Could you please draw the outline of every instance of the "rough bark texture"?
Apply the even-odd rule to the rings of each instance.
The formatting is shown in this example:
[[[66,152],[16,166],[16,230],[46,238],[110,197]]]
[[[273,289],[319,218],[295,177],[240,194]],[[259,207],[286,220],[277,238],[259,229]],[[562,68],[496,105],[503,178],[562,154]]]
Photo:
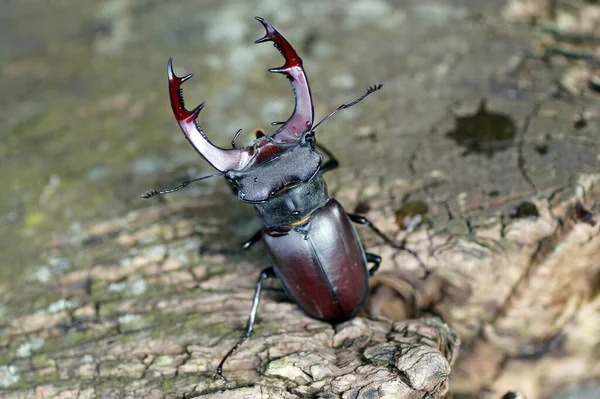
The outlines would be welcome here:
[[[101,3],[81,0],[77,6],[61,2],[0,2],[0,120],[0,186],[12,194],[0,197],[2,262],[0,274],[0,397],[408,398],[466,396],[497,398],[516,390],[531,399],[549,397],[567,387],[585,384],[592,393],[600,376],[600,223],[596,223],[600,196],[599,152],[600,104],[592,89],[595,41],[574,50],[562,31],[569,2],[509,1],[429,1],[275,2],[195,1],[109,0]],[[367,249],[385,260],[372,281],[372,294],[361,316],[335,327],[309,318],[287,299],[276,282],[263,294],[256,331],[224,366],[229,383],[213,379],[216,366],[244,328],[259,271],[268,264],[261,247],[239,256],[237,246],[259,227],[250,207],[239,203],[222,181],[211,180],[169,197],[143,201],[138,196],[151,188],[169,187],[189,174],[195,177],[208,170],[178,130],[168,107],[165,66],[170,55],[179,71],[198,73],[185,87],[188,103],[208,102],[200,117],[208,135],[224,147],[239,127],[250,128],[286,118],[294,103],[285,79],[264,71],[281,63],[276,50],[251,43],[263,33],[253,14],[267,18],[299,49],[312,85],[317,115],[324,115],[380,80],[385,89],[321,127],[317,138],[339,157],[342,167],[326,176],[331,192],[349,211],[362,213],[399,241],[403,239],[434,272],[425,280],[414,257],[384,245],[366,229],[359,228]],[[531,18],[562,21],[555,30],[541,25],[542,40],[520,22]],[[588,25],[589,10],[571,18],[568,27]],[[424,219],[412,233],[399,227],[415,224],[415,212]],[[531,58],[520,57],[525,49],[539,49],[544,50]]]

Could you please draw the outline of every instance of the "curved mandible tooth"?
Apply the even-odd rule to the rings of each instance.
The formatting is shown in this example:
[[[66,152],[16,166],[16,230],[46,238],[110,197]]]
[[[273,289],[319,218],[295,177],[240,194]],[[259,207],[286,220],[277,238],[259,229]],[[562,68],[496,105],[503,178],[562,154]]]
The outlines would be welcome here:
[[[295,107],[293,112],[289,119],[273,134],[273,138],[280,141],[295,141],[305,132],[311,129],[314,117],[314,112],[309,84],[305,73],[301,59],[288,41],[268,22],[262,18],[258,16],[254,18],[265,26],[266,35],[254,42],[259,43],[272,41],[284,58],[286,62],[281,67],[268,69],[271,72],[284,74],[291,83],[295,99]]]
[[[187,139],[202,157],[204,157],[213,167],[221,172],[243,169],[249,162],[254,152],[253,147],[246,147],[226,150],[213,145],[208,139],[198,123],[197,118],[199,114],[204,107],[205,103],[202,103],[190,111],[185,108],[181,84],[191,78],[194,74],[189,74],[183,77],[176,76],[173,70],[172,62],[172,58],[169,58],[167,69],[170,100],[173,112],[182,131]]]

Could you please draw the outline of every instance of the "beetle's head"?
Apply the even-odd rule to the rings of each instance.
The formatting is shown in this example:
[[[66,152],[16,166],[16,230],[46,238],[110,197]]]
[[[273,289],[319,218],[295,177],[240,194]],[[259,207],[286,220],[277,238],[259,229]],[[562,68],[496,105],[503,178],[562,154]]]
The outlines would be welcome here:
[[[254,43],[260,43],[271,41],[284,57],[286,63],[278,68],[273,68],[268,71],[285,75],[291,83],[295,99],[295,106],[292,115],[270,136],[258,137],[252,145],[240,148],[224,149],[216,146],[210,142],[198,123],[197,118],[205,103],[190,111],[185,108],[181,84],[191,78],[193,73],[180,78],[174,74],[171,58],[168,63],[168,72],[169,90],[172,109],[182,131],[194,148],[216,169],[225,174],[226,178],[238,189],[240,199],[247,202],[265,202],[271,194],[286,186],[307,181],[317,173],[321,165],[322,158],[314,149],[314,134],[311,130],[313,123],[313,106],[309,84],[300,58],[288,41],[267,21],[259,17],[255,17],[265,28],[266,34]]]
[[[318,173],[322,163],[322,157],[314,148],[314,133],[309,131],[305,133],[295,142],[288,144],[283,142],[280,147],[285,149],[275,155],[257,162],[253,162],[242,170],[229,170],[224,175],[231,185],[237,189],[239,199],[245,202],[254,203],[264,202],[273,196],[298,185],[309,181]]]

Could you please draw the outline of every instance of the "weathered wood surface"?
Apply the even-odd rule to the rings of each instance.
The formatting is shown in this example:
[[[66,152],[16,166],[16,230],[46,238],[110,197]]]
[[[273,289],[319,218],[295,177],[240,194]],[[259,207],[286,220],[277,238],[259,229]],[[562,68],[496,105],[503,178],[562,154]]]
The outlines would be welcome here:
[[[510,389],[534,398],[547,397],[565,387],[600,378],[597,348],[600,340],[600,226],[577,218],[576,203],[598,212],[599,104],[594,94],[552,96],[555,81],[569,75],[572,64],[559,60],[550,68],[535,59],[510,75],[514,59],[533,43],[529,30],[497,18],[501,1],[313,2],[264,2],[258,9],[243,2],[183,1],[172,4],[143,0],[82,2],[77,7],[64,3],[0,2],[0,42],[2,49],[0,160],[2,186],[14,194],[0,197],[2,261],[0,292],[0,391],[3,397],[138,397],[293,398],[298,397],[387,398],[470,394],[497,399]],[[237,202],[223,182],[209,181],[167,198],[143,202],[138,195],[150,188],[168,186],[188,173],[198,175],[208,170],[184,140],[170,115],[164,74],[167,56],[174,56],[177,69],[198,73],[185,87],[188,103],[208,101],[201,118],[208,135],[224,146],[239,127],[265,126],[269,121],[285,118],[293,104],[286,81],[264,70],[281,62],[273,48],[251,44],[263,31],[252,15],[267,17],[298,49],[304,60],[320,116],[379,80],[385,83],[384,91],[328,122],[318,137],[341,158],[341,168],[326,177],[331,191],[348,210],[363,212],[383,230],[407,242],[435,272],[423,281],[414,258],[385,246],[362,228],[365,246],[385,259],[372,283],[373,293],[361,317],[335,327],[310,319],[288,301],[276,284],[270,285],[262,300],[256,332],[225,365],[230,384],[214,379],[214,368],[244,328],[257,274],[267,261],[260,247],[240,257],[236,246],[259,227],[249,207]],[[413,202],[428,204],[427,222],[410,234],[398,228],[397,213]],[[484,135],[475,144],[460,137],[471,128]],[[582,115],[587,123],[573,124]]]

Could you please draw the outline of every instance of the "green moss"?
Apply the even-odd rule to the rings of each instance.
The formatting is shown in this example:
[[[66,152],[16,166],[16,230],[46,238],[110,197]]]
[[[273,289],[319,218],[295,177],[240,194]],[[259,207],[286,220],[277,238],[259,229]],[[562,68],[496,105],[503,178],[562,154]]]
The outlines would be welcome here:
[[[247,350],[251,356],[255,356],[264,351],[265,349],[266,348],[262,345],[251,345],[249,348],[247,345]],[[251,339],[250,342],[252,342]]]
[[[39,355],[33,356],[32,360],[32,366],[37,369],[37,368],[41,368],[46,367],[55,366],[55,361],[45,354],[41,354]]]
[[[230,331],[221,324],[216,325],[214,324],[209,325],[205,324],[206,316],[199,314],[192,314],[188,315],[177,315],[166,317],[157,318],[152,328],[150,329],[149,334],[154,337],[160,337],[180,334],[184,332],[195,331],[199,334],[203,334],[211,335],[224,333]]]
[[[49,372],[45,369],[20,374],[20,379],[16,384],[11,386],[11,388],[27,388],[50,383],[54,384],[59,381],[57,371]]]
[[[370,363],[375,366],[389,366],[394,364],[385,359],[381,358],[372,358],[368,360],[370,361]]]
[[[205,277],[206,279],[217,276],[222,275],[226,273],[228,269],[226,268],[222,265],[215,265],[217,266],[210,267],[207,271]]]
[[[155,318],[154,316],[144,315],[145,316],[137,315],[124,315],[119,317],[119,321],[120,331],[124,333],[131,331],[142,330],[152,326],[154,322]]]
[[[169,380],[165,380],[160,383],[160,388],[164,390],[172,390],[174,387],[174,383],[172,379],[167,379]]]
[[[105,391],[111,390],[111,396],[118,397],[126,397],[126,388],[130,381],[123,379],[110,378],[108,379],[100,380],[95,386],[97,395],[101,395]],[[116,390],[118,392],[113,392]]]
[[[24,227],[28,228],[30,227],[34,227],[43,224],[46,219],[46,215],[43,213],[39,211],[32,211],[25,216],[24,223]]]
[[[110,319],[118,316],[120,312],[119,309],[120,303],[116,300],[112,300],[114,301],[101,302],[100,307],[100,318],[105,319]],[[101,293],[97,293],[99,297],[95,299],[100,301]],[[107,294],[108,296],[108,291]]]
[[[157,356],[154,360],[153,365],[157,367],[165,367],[172,366],[174,362],[174,361],[173,357],[169,356]]]
[[[11,362],[15,357],[15,348],[9,348],[8,350],[4,350],[0,351],[0,365],[9,365]]]
[[[57,338],[45,341],[42,355],[45,353],[53,353],[57,351],[78,346],[83,344],[100,340],[106,337],[118,334],[117,328],[112,328],[102,332],[90,329],[83,331],[79,331],[71,330],[66,334],[58,336]]]
[[[206,320],[206,316],[202,314],[199,313],[195,314],[188,315],[184,318],[183,323],[183,327],[186,329],[194,329],[199,327],[204,326]]]
[[[46,313],[50,304],[54,303],[62,299],[62,296],[51,293],[46,294],[48,295],[38,297],[32,304],[33,310]]]
[[[216,324],[205,325],[198,331],[200,331],[208,335],[213,336],[222,336],[232,332],[232,331],[231,327],[224,325],[226,324],[220,323],[214,323]]]
[[[151,330],[145,330],[141,331],[131,332],[125,334],[121,334],[115,342],[122,345],[122,344],[126,344],[132,342],[140,342],[144,340],[148,339],[149,336],[153,336],[150,333]]]
[[[270,362],[269,364],[269,368],[276,369],[286,367],[289,362],[289,357],[285,356],[283,357]]]

